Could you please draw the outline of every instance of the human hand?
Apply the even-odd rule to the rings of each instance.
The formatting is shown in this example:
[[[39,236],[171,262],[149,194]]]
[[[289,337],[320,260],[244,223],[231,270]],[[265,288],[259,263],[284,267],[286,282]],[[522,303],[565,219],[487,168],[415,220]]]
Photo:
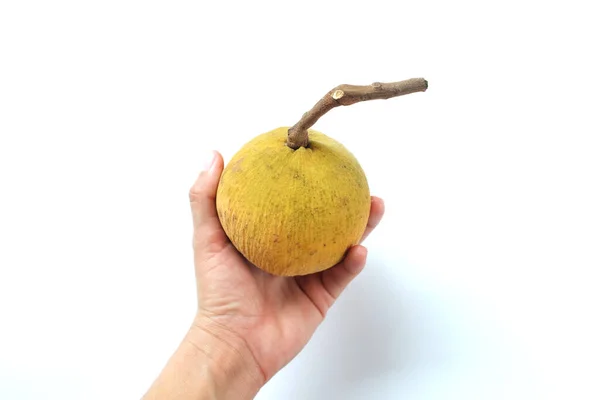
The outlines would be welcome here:
[[[265,383],[303,348],[340,294],[365,265],[367,250],[359,245],[351,248],[341,263],[320,273],[295,277],[279,277],[271,275],[250,264],[234,247],[223,230],[217,215],[215,199],[218,184],[224,165],[220,154],[214,152],[212,160],[189,191],[194,231],[193,247],[198,299],[198,310],[191,328],[161,373],[145,395],[144,400],[187,399],[234,400],[251,399]],[[383,217],[384,207],[382,199],[373,197],[368,223],[362,239],[365,239]]]
[[[206,330],[223,339],[237,341],[232,345],[246,347],[258,369],[259,377],[265,382],[297,355],[308,341],[342,291],[362,269],[366,261],[367,249],[359,245],[351,248],[342,262],[326,271],[310,275],[295,277],[279,277],[271,275],[250,264],[234,247],[227,237],[220,224],[215,207],[215,197],[220,176],[223,169],[223,160],[220,154],[214,152],[212,161],[206,171],[202,172],[190,191],[190,198],[194,228],[194,256],[198,295],[198,312],[194,325],[197,329]],[[374,229],[383,216],[384,208],[382,199],[373,196],[369,220],[362,240]]]

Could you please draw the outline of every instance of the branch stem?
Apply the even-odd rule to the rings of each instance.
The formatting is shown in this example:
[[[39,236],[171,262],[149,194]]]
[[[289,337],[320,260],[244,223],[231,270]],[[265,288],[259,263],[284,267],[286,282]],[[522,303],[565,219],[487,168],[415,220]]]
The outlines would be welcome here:
[[[415,78],[397,82],[385,83],[376,82],[370,85],[362,86],[342,84],[329,91],[325,96],[316,103],[310,111],[306,112],[298,122],[288,130],[287,146],[295,150],[301,147],[307,147],[309,142],[308,133],[308,129],[314,125],[318,119],[332,109],[339,106],[348,106],[359,102],[378,99],[387,99],[417,92],[423,92],[427,90],[428,86],[428,82],[422,78]]]

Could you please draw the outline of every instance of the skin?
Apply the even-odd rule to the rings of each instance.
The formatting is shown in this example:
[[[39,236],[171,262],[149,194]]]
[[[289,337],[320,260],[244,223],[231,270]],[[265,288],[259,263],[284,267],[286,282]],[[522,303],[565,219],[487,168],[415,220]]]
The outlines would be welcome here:
[[[324,271],[341,260],[350,246],[359,242],[367,223],[371,201],[367,178],[358,161],[342,144],[322,133],[312,130],[310,147],[293,150],[285,145],[289,127],[281,127],[257,136],[243,146],[233,157],[223,172],[217,191],[216,204],[220,221],[228,237],[245,258],[261,269],[278,276],[298,276]],[[271,217],[276,213],[278,218]]]
[[[234,248],[222,229],[215,207],[215,199],[219,178],[223,170],[223,158],[215,151],[189,193],[194,229],[193,247],[198,299],[197,313],[185,337],[143,399],[162,399],[241,400],[254,398],[262,386],[301,351],[338,297],[347,286],[360,272],[366,263],[367,249],[359,244],[351,248],[342,262],[323,272],[294,278],[273,276],[253,266]],[[384,210],[383,200],[372,196],[369,219],[362,241],[368,236],[381,220]]]

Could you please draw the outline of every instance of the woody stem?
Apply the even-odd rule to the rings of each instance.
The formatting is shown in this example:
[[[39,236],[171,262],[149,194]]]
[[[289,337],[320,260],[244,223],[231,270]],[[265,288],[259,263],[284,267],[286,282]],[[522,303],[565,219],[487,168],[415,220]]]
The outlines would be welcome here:
[[[329,91],[325,96],[316,103],[310,111],[306,112],[298,122],[288,130],[287,146],[295,150],[301,147],[307,147],[309,142],[308,133],[308,129],[314,125],[319,118],[335,107],[351,105],[359,102],[378,99],[387,99],[417,92],[423,92],[427,90],[428,86],[428,82],[422,78],[415,78],[397,82],[385,83],[376,82],[370,85],[362,86],[342,84]]]

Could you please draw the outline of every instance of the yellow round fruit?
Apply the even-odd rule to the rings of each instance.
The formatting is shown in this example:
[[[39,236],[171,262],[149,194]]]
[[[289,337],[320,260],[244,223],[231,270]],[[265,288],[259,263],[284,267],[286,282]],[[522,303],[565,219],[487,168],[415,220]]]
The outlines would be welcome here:
[[[326,270],[342,260],[348,249],[359,242],[364,232],[370,212],[370,197],[368,184],[364,172],[356,159],[342,144],[327,136],[310,128],[328,111],[339,106],[345,106],[368,100],[385,99],[427,90],[428,82],[421,77],[389,83],[376,82],[369,86],[340,85],[331,90],[321,99],[292,127],[282,127],[260,135],[249,142],[232,158],[222,173],[217,192],[216,203],[218,215],[225,232],[232,243],[245,258],[261,269],[274,275],[287,276],[305,275]]]
[[[295,150],[286,145],[288,138],[288,127],[282,127],[258,136],[246,144],[230,161],[224,170],[217,191],[216,204],[219,218],[224,229],[231,242],[246,259],[263,270],[275,275],[288,276],[303,275],[318,272],[331,267],[342,260],[348,249],[359,242],[366,226],[370,208],[370,195],[367,180],[363,170],[356,159],[342,144],[319,132],[309,129],[310,145]]]

